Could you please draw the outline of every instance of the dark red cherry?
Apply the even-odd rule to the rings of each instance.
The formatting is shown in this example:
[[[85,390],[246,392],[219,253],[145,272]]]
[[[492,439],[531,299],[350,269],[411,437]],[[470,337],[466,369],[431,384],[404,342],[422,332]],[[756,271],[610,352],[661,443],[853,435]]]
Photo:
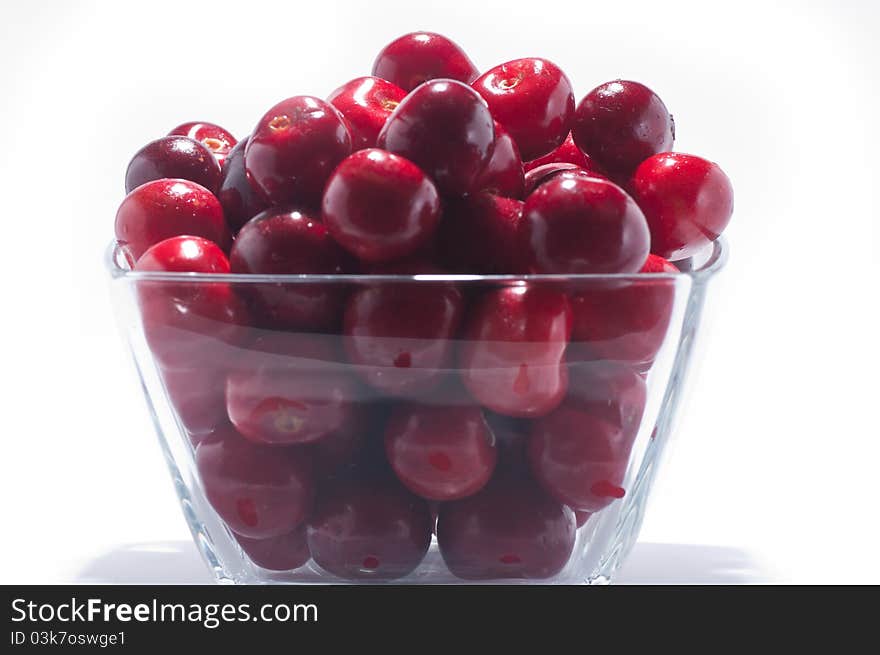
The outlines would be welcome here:
[[[574,510],[576,520],[576,524],[577,528],[581,528],[585,525],[592,515],[592,513],[584,511],[578,510]]]
[[[486,407],[498,413],[520,417],[535,417],[548,413],[560,403],[567,389],[567,372],[563,363],[564,352],[570,335],[572,318],[569,302],[563,293],[551,289],[521,285],[506,287],[487,292],[470,310],[463,332],[459,358],[463,382],[473,397]]]
[[[609,362],[582,362],[569,365],[569,392],[565,404],[588,412],[620,428],[629,434],[634,434],[638,431],[646,403],[647,389],[645,380],[641,374],[628,366]]]
[[[141,185],[128,194],[121,204],[116,214],[115,231],[117,240],[128,249],[135,261],[151,246],[170,237],[182,235],[200,236],[216,243],[225,249],[228,245],[230,237],[223,218],[223,209],[214,195],[207,189],[194,182],[182,179],[159,179]]]
[[[578,148],[589,155],[612,175],[628,175],[643,161],[656,153],[670,150],[674,140],[674,123],[671,115],[662,101],[654,92],[640,83],[616,79],[591,90],[578,105],[572,135]]]
[[[353,265],[350,258],[331,237],[325,225],[314,216],[294,209],[267,209],[249,221],[239,232],[230,254],[231,272],[253,274],[338,274],[351,269]],[[344,300],[344,289],[339,285],[309,281],[300,283],[244,282],[237,285],[236,290],[251,303],[258,318],[270,326],[315,330],[335,326],[340,319]]]
[[[314,207],[319,203],[325,182],[333,170],[352,150],[352,139],[345,121],[336,109],[321,99],[309,96],[296,96],[278,103],[261,118],[249,140],[245,153],[245,164],[248,177],[265,199],[273,205],[289,203]]]
[[[220,179],[220,166],[210,150],[199,142],[184,136],[166,136],[149,143],[136,153],[129,163],[126,173],[125,188],[127,193],[148,182],[166,178],[177,178],[193,181],[211,191],[216,190]]]
[[[259,567],[274,571],[289,571],[299,568],[308,562],[310,558],[304,525],[291,532],[277,537],[262,539],[255,539],[234,534],[234,537],[250,560]]]
[[[450,79],[438,79],[427,82],[409,94],[392,113],[379,135],[377,143],[379,147],[411,160],[433,179],[439,190],[446,194],[461,195],[473,189],[491,157],[495,141],[494,122],[486,102],[469,86]]]
[[[226,371],[222,367],[204,366],[200,368],[188,369],[170,369],[161,371],[162,380],[170,403],[177,417],[184,428],[193,445],[197,445],[201,440],[215,431],[229,424],[226,410],[225,387]]]
[[[634,365],[650,364],[656,356],[666,337],[675,299],[675,281],[666,277],[658,279],[648,275],[637,280],[608,282],[594,281],[586,283],[570,296],[574,319],[571,343],[569,347],[569,361],[584,360],[605,360],[624,362]],[[649,255],[640,273],[677,273],[678,269],[662,257]]]
[[[516,143],[511,136],[496,120],[494,124],[495,140],[492,156],[483,171],[477,184],[478,189],[509,198],[519,199],[523,197],[524,183],[523,163]]]
[[[567,563],[573,551],[576,533],[575,517],[571,509],[548,497],[529,479],[510,476],[495,479],[482,491],[465,499],[441,504],[437,523],[437,538],[442,558],[452,574],[460,578],[478,580],[505,579],[546,579],[558,574]]]
[[[717,164],[696,156],[680,153],[661,153],[646,160],[638,168],[631,181],[632,193],[645,215],[651,234],[651,252],[669,259],[684,259],[692,256],[718,237],[728,224],[733,210],[733,193],[730,180]]]
[[[428,389],[441,381],[446,370],[451,367],[455,336],[462,317],[462,296],[454,286],[447,284],[384,283],[369,286],[354,293],[348,300],[344,320],[345,345],[349,359],[356,367],[357,372],[373,387],[392,395],[408,395]]]
[[[528,171],[524,177],[524,192],[525,196],[529,196],[541,185],[548,181],[557,177],[561,177],[566,179],[577,178],[596,178],[605,179],[604,176],[587,171],[574,164],[559,162],[541,165]]]
[[[226,391],[228,416],[238,431],[253,442],[269,444],[301,444],[315,442],[337,431],[351,428],[354,415],[353,405],[361,396],[354,382],[347,373],[335,348],[335,340],[316,335],[266,331],[242,352],[235,368],[228,376]]]
[[[440,200],[435,186],[415,164],[405,158],[377,149],[369,149],[356,152],[343,161],[329,178],[323,197],[322,214],[327,228],[339,244],[362,260],[377,262],[393,260],[412,254],[430,239],[440,215]]]
[[[346,120],[352,136],[353,151],[375,147],[379,132],[392,112],[408,93],[394,84],[384,79],[366,76],[354,79],[333,91],[328,97],[328,102],[338,110]]]
[[[230,428],[217,433],[199,443],[196,449],[196,465],[205,496],[216,512],[232,531],[241,536],[262,539],[288,534],[302,524],[310,513],[314,499],[314,485],[311,464],[306,456],[293,449],[281,449],[253,444]]]
[[[650,236],[645,219],[636,203],[621,189],[611,182],[597,178],[564,176],[557,175],[540,185],[527,198],[524,206],[521,232],[523,252],[531,271],[537,273],[562,273],[583,274],[632,273],[638,271],[646,259],[650,245]]]
[[[565,140],[561,145],[551,152],[545,155],[524,163],[524,171],[528,172],[540,166],[553,163],[564,163],[573,164],[579,168],[595,174],[600,177],[605,177],[604,173],[596,162],[588,155],[583,152],[575,145],[571,133],[569,133]]]
[[[227,225],[232,233],[236,234],[246,222],[267,208],[267,204],[255,190],[247,179],[245,167],[244,156],[249,137],[246,137],[232,148],[226,157],[222,170],[217,196],[222,206]]]
[[[521,254],[519,232],[521,225],[523,202],[518,200],[503,197],[489,193],[483,192],[460,198],[447,200],[437,234],[437,257],[442,264],[453,272],[468,274],[512,274],[525,272],[525,265]]]
[[[468,83],[476,79],[479,73],[475,66],[459,46],[445,36],[429,32],[413,32],[400,37],[389,44],[379,53],[373,66],[372,75],[387,80],[408,92],[426,81],[439,78],[446,78]]]
[[[534,58],[525,58],[511,61],[492,68],[472,84],[487,102],[493,115],[509,132],[517,144],[522,158],[527,161],[547,154],[562,144],[570,130],[574,116],[575,106],[571,83],[559,67],[546,59]]]
[[[432,520],[428,504],[410,493],[397,483],[384,479],[341,481],[321,492],[307,530],[309,548],[315,562],[323,569],[341,578],[358,579],[391,580],[405,576],[414,570],[424,558],[431,540]]]
[[[200,142],[212,152],[215,158],[222,167],[228,155],[237,142],[232,134],[218,125],[207,122],[186,122],[169,131],[169,135],[182,135]]]
[[[474,494],[486,484],[494,471],[497,455],[494,438],[479,408],[472,405],[435,406],[413,404],[399,406],[393,411],[385,432],[385,446],[388,459],[396,475],[407,488],[423,498],[440,501],[455,500]]]
[[[230,263],[222,249],[214,242],[204,238],[193,236],[182,235],[171,237],[151,246],[137,261],[136,270],[140,271],[163,272],[185,272],[226,274],[230,272]]]

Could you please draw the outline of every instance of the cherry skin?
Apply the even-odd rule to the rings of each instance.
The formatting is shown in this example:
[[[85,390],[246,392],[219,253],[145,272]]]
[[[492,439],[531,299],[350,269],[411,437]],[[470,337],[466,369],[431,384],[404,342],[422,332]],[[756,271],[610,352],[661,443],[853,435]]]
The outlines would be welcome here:
[[[378,54],[373,66],[372,75],[388,81],[409,92],[426,81],[439,78],[453,79],[467,84],[476,79],[479,73],[475,66],[459,46],[445,36],[429,32],[413,32],[400,37],[389,44]]]
[[[294,209],[268,209],[249,221],[239,232],[230,254],[230,265],[233,273],[259,274],[339,274],[351,269],[353,265],[350,258],[331,237],[325,225],[311,215]],[[344,296],[340,285],[312,283],[292,284],[267,283],[240,283],[236,290],[249,300],[258,318],[268,325],[286,328],[321,329],[336,325],[341,315]]]
[[[166,136],[149,143],[138,151],[131,160],[126,171],[125,188],[127,193],[148,182],[166,178],[176,178],[189,180],[197,183],[211,191],[215,191],[219,183],[221,170],[220,166],[209,149],[199,142],[184,136]]]
[[[569,392],[565,404],[586,411],[619,428],[628,434],[634,434],[638,431],[647,399],[647,389],[645,380],[640,373],[628,366],[610,362],[585,362],[569,364]]]
[[[483,171],[477,184],[477,188],[505,197],[519,199],[523,197],[524,187],[524,178],[523,163],[516,143],[511,136],[496,120],[494,124],[495,136],[495,142],[491,158]]]
[[[272,448],[253,444],[230,428],[219,432],[200,442],[196,449],[195,461],[202,487],[208,501],[227,526],[238,535],[259,539],[278,537],[290,533],[304,522],[312,509],[315,493],[312,469],[308,457],[292,449]]]
[[[343,161],[329,178],[323,197],[322,214],[328,230],[340,245],[362,260],[380,262],[401,258],[413,253],[430,239],[440,216],[440,200],[435,186],[415,164],[405,158],[377,149],[369,149],[356,152]]]
[[[512,274],[525,272],[525,266],[520,250],[519,232],[521,228],[523,201],[482,192],[461,198],[447,201],[437,235],[438,257],[443,266],[454,272],[466,274]]]
[[[495,141],[494,122],[486,102],[469,86],[450,79],[437,79],[425,83],[412,92],[401,102],[388,119],[377,140],[378,147],[411,160],[432,178],[440,191],[450,195],[463,195],[474,188],[491,157]]]
[[[646,160],[638,168],[631,181],[633,195],[645,214],[651,233],[651,249],[653,253],[674,260],[689,258],[718,237],[728,224],[733,210],[733,193],[730,180],[717,164],[696,156],[680,153],[661,153]]]
[[[232,423],[243,436],[257,443],[283,445],[313,443],[338,431],[350,429],[355,416],[353,405],[361,396],[354,381],[339,363],[341,359],[335,348],[335,340],[315,335],[280,332],[265,332],[243,351],[235,369],[228,374],[226,386],[227,412]]]
[[[184,427],[191,442],[194,446],[216,430],[224,428],[229,423],[226,410],[225,388],[226,370],[219,366],[204,366],[198,368],[161,370],[161,375],[167,396],[177,417]]]
[[[222,170],[220,183],[218,188],[217,197],[222,206],[227,225],[233,234],[237,234],[243,225],[249,220],[267,208],[267,204],[255,190],[248,180],[246,174],[244,156],[249,137],[246,137],[232,148],[226,157]]]
[[[308,548],[305,527],[301,526],[290,533],[266,539],[254,539],[234,534],[232,534],[250,560],[261,568],[273,571],[289,571],[299,568],[307,563],[311,558]]]
[[[433,406],[412,404],[399,406],[393,411],[385,432],[385,446],[388,459],[396,475],[409,490],[428,500],[444,501],[460,499],[476,493],[487,483],[495,468],[497,453],[493,436],[479,408],[471,405]]]
[[[645,218],[637,205],[624,191],[610,181],[589,177],[564,177],[558,175],[541,184],[527,197],[523,210],[522,245],[530,270],[536,273],[608,274],[637,272],[645,261],[650,247],[650,236]]]
[[[338,88],[329,95],[327,100],[343,115],[347,122],[351,133],[353,149],[358,150],[375,147],[378,135],[388,117],[408,93],[394,84],[378,77],[367,76],[354,79]]]
[[[571,83],[559,67],[547,60],[538,58],[526,58],[511,61],[492,68],[476,80],[473,85],[488,104],[494,117],[508,130],[517,144],[521,155],[527,161],[548,154],[563,143],[571,127],[574,116],[575,106]]]
[[[518,417],[538,417],[551,411],[563,400],[567,387],[567,371],[562,363],[572,324],[571,308],[565,295],[555,290],[537,287],[511,286],[487,292],[471,309],[463,331],[459,360],[463,382],[473,397],[484,406],[498,413]]]
[[[365,381],[375,388],[393,396],[405,396],[425,391],[442,381],[444,372],[450,368],[453,357],[454,338],[460,324],[463,311],[463,300],[461,294],[454,286],[447,284],[397,284],[387,283],[372,285],[355,292],[348,300],[344,320],[345,347],[349,358]]]
[[[237,142],[232,134],[218,125],[207,122],[188,122],[180,125],[171,130],[168,134],[185,136],[200,142],[212,152],[218,163],[222,167],[228,155]]]
[[[485,489],[470,497],[440,505],[437,523],[437,536],[440,552],[451,573],[459,578],[475,580],[506,579],[547,579],[559,573],[568,561],[573,551],[576,533],[575,517],[571,509],[550,498],[529,479],[512,476],[503,476],[492,481]]]
[[[605,177],[597,173],[587,171],[574,164],[559,162],[541,165],[526,172],[524,179],[524,191],[526,196],[531,195],[539,186],[556,177],[562,177],[567,179],[584,177],[606,179]]]
[[[432,530],[432,519],[430,509],[425,501],[411,494],[395,481],[380,479],[361,480],[355,479],[341,482],[326,489],[320,495],[307,529],[308,545],[314,561],[323,569],[336,576],[347,579],[391,580],[406,576],[420,564],[430,545]]]
[[[180,179],[162,179],[149,182],[138,187],[128,194],[121,204],[116,214],[115,227],[116,238],[130,253],[135,261],[151,246],[170,237],[181,235],[200,236],[216,243],[225,249],[228,245],[230,238],[223,216],[223,210],[218,200],[209,190],[191,181]]]
[[[568,354],[570,360],[599,360],[624,362],[636,366],[651,364],[666,338],[675,298],[674,280],[646,277],[642,280],[609,284],[602,282],[590,283],[571,295],[574,324]],[[649,255],[641,269],[641,273],[677,273],[678,269],[662,257]]]
[[[628,175],[643,161],[654,154],[671,149],[674,139],[674,123],[671,115],[662,101],[654,92],[640,83],[622,80],[616,80],[599,86],[588,93],[578,105],[572,135],[578,148],[588,154],[612,175]]]
[[[566,163],[573,164],[582,169],[596,174],[601,177],[605,177],[599,166],[591,157],[580,150],[575,143],[570,132],[564,142],[553,151],[545,155],[524,163],[524,170],[527,172],[540,166],[553,163]]]
[[[592,513],[584,511],[578,510],[574,510],[576,521],[576,527],[579,529],[585,525],[592,515]]]
[[[267,201],[274,205],[291,203],[314,207],[319,203],[324,184],[332,171],[352,150],[352,139],[344,119],[335,108],[321,99],[309,96],[296,96],[280,102],[269,110],[259,121],[248,142],[245,152],[245,164],[248,178]]]

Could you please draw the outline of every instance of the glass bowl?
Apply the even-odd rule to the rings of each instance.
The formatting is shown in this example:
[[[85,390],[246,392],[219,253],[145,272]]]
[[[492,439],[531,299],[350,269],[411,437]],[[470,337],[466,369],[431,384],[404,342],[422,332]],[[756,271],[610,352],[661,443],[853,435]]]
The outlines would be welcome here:
[[[132,271],[124,252],[112,243],[107,256],[116,312],[131,349],[164,455],[193,538],[217,581],[239,583],[608,583],[635,543],[660,456],[669,438],[708,283],[726,260],[726,245],[720,239],[679,273],[624,275],[536,275],[514,276],[428,275],[215,275]]]

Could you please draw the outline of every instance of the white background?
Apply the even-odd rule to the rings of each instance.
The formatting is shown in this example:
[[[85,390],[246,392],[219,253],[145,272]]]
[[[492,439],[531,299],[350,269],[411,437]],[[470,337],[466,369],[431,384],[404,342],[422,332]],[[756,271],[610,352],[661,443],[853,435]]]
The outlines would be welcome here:
[[[637,550],[621,579],[632,581],[703,581],[880,582],[878,487],[880,436],[875,417],[878,399],[878,147],[877,30],[880,20],[877,2],[561,2],[257,2],[178,2],[3,2],[0,6],[0,244],[0,440],[0,582],[44,583],[89,580],[170,582],[206,579],[194,554],[131,366],[113,321],[102,263],[129,158],[142,144],[186,120],[211,120],[246,135],[266,107],[287,96],[306,93],[323,96],[348,79],[369,73],[374,55],[392,37],[418,28],[444,32],[459,42],[482,69],[519,56],[544,56],[558,62],[574,81],[578,98],[600,82],[619,77],[641,80],[659,92],[676,117],[678,148],[721,162],[736,186],[736,212],[728,233],[732,252],[729,266],[712,287],[700,352],[673,449],[662,471]]]

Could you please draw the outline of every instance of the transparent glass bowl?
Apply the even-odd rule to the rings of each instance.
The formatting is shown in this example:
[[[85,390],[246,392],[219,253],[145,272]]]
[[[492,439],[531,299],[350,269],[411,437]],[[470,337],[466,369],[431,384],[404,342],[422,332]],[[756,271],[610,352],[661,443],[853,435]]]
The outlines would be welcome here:
[[[636,540],[659,457],[669,437],[709,280],[726,260],[726,245],[720,239],[682,273],[641,275],[441,276],[310,276],[213,275],[133,272],[124,253],[112,243],[107,256],[116,311],[130,347],[186,520],[203,557],[219,582],[252,583],[609,583]],[[569,309],[573,318],[571,337],[563,341]]]

